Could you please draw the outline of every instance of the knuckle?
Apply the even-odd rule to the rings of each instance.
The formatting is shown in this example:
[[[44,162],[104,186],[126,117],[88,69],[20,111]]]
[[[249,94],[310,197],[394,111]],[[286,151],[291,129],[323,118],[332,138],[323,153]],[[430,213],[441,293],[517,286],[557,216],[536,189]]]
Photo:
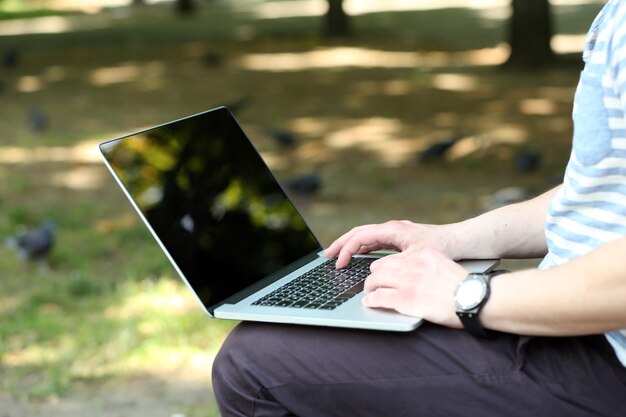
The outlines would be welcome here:
[[[390,228],[397,229],[403,226],[402,225],[401,221],[395,220],[390,220],[385,223],[385,226],[392,227]]]

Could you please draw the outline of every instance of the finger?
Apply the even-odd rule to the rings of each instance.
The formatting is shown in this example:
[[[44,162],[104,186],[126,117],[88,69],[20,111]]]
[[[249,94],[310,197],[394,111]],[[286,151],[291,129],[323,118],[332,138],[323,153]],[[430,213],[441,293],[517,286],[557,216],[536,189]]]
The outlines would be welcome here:
[[[373,250],[386,249],[398,249],[394,242],[395,237],[387,225],[382,225],[373,225],[365,227],[355,231],[344,243],[344,245],[340,250],[338,256],[337,267],[342,268],[348,265],[350,258],[357,253],[365,253]]]
[[[351,240],[347,241],[337,256],[336,268],[343,268],[348,265],[353,255],[358,253],[361,254],[368,252],[372,250],[381,248],[380,244],[375,240],[375,236],[369,236],[357,233],[353,237]],[[366,239],[373,239],[371,240],[364,240]]]
[[[367,244],[363,243],[358,249],[354,250],[354,254],[353,252],[352,255],[357,254],[366,254],[376,250],[383,249],[383,247],[379,242],[375,242],[371,244]]]
[[[404,285],[404,280],[397,277],[393,275],[388,275],[378,273],[370,275],[365,281],[364,284],[364,292],[373,292],[378,289],[385,288],[400,289]]]
[[[399,294],[398,290],[390,288],[380,288],[375,291],[369,293],[364,296],[362,300],[362,304],[366,307],[373,308],[383,308],[392,309],[396,310],[399,306],[398,294]]]
[[[397,252],[399,253],[389,254],[380,258],[376,260],[370,264],[370,269],[371,273],[378,272],[385,270],[388,270],[388,272],[394,272],[398,270],[398,266],[400,261],[406,256],[404,252]],[[382,244],[380,248],[382,250]]]
[[[340,238],[335,242],[327,253],[330,257],[337,256],[338,260],[336,264],[337,268],[342,268],[348,265],[351,257],[357,253],[363,253],[365,247],[369,250],[388,249],[398,249],[398,231],[397,222],[389,222],[384,224],[370,225],[355,228],[350,232]]]
[[[348,252],[344,259],[343,255],[338,255],[335,267],[338,269],[346,268],[349,265],[353,255],[358,254],[362,255],[384,248],[378,244],[374,244],[372,245],[367,245],[363,246],[357,250],[356,249],[355,253]]]
[[[361,303],[366,307],[371,308],[382,308],[394,310],[404,315],[415,317],[423,317],[416,305],[407,305],[402,296],[401,291],[395,289],[385,288],[381,288],[364,296]]]
[[[332,258],[338,255],[341,249],[345,244],[345,242],[349,240],[356,232],[366,227],[369,227],[369,225],[362,225],[364,226],[359,226],[352,229],[348,232],[344,234],[334,241],[324,252],[324,256],[328,258]]]

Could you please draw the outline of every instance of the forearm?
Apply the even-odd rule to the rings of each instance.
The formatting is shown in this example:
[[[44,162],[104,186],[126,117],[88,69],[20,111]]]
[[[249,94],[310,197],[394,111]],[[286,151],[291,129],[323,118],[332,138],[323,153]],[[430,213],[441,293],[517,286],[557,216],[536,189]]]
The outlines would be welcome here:
[[[626,237],[608,244],[584,256],[558,267],[546,270],[529,270],[496,276],[492,281],[492,295],[481,313],[481,321],[485,327],[511,333],[531,335],[551,335],[556,336],[594,334],[626,328],[626,309],[623,304],[626,299],[626,269],[620,261],[626,251]]]
[[[439,251],[451,259],[524,258],[532,258],[544,255],[547,251],[544,233],[544,225],[548,204],[558,187],[532,200],[498,209],[469,220],[458,223],[442,225],[432,225],[418,224],[407,221],[392,221],[381,224],[361,226],[354,228],[337,239],[327,248],[324,254],[327,258],[337,257],[337,268],[345,267],[354,254],[386,249],[401,251],[429,248]]]
[[[531,258],[544,256],[547,251],[544,230],[544,225],[548,204],[551,199],[560,187],[557,187],[531,200],[503,207],[462,222],[445,226],[455,238],[454,242],[446,252],[455,259],[468,258]]]

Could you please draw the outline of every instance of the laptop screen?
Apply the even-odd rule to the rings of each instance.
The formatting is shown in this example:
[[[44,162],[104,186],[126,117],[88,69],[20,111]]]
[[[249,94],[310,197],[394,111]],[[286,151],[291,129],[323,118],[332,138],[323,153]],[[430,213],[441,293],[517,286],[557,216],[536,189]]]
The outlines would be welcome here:
[[[230,112],[225,108],[219,108],[102,144],[100,148],[110,166],[183,275],[205,306],[209,308],[301,258],[321,250],[321,246],[281,188]]]

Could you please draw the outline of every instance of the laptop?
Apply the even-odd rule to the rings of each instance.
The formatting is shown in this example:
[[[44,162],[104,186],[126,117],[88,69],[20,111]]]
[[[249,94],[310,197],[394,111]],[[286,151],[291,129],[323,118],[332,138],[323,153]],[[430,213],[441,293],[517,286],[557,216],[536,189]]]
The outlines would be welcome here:
[[[378,256],[364,255],[353,258],[348,269],[335,270],[334,261],[324,258],[322,246],[246,135],[233,115],[226,107],[220,107],[99,144],[103,160],[180,276],[194,294],[207,314],[213,318],[410,332],[423,320],[386,310],[366,308],[361,304],[363,281],[368,274],[369,264]],[[463,266],[472,271],[487,271],[496,264],[495,260],[462,261]]]

